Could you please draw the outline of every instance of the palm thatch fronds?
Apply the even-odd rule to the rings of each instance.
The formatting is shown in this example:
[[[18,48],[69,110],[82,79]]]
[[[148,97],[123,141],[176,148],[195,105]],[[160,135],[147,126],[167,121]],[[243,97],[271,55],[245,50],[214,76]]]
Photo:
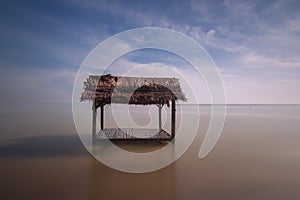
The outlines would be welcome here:
[[[173,78],[151,78],[133,77],[129,77],[113,76],[108,74],[100,76],[94,75],[90,75],[84,83],[84,90],[81,97],[81,101],[90,100],[95,100],[97,107],[101,105],[116,103],[136,104],[141,105],[158,104],[162,105],[167,104],[169,107],[169,102],[173,100],[180,100],[185,101],[187,100],[180,87],[179,79]]]

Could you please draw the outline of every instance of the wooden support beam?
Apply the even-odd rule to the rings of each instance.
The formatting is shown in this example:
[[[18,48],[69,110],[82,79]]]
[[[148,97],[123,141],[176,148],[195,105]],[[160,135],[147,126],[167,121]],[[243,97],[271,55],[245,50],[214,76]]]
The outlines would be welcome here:
[[[175,119],[176,113],[176,107],[175,100],[172,100],[172,109],[171,113],[172,111],[171,116],[171,139],[172,141],[175,137],[175,125],[176,117]]]
[[[95,100],[93,100],[92,111],[92,143],[94,144],[96,141],[96,125],[97,111],[96,104]]]
[[[159,111],[159,130],[163,129],[162,128],[162,118],[161,114],[162,106],[160,105],[158,105]]]
[[[101,119],[99,120],[101,120],[100,124],[101,126],[101,130],[105,129],[104,128],[104,105],[102,105],[100,106],[101,110]]]

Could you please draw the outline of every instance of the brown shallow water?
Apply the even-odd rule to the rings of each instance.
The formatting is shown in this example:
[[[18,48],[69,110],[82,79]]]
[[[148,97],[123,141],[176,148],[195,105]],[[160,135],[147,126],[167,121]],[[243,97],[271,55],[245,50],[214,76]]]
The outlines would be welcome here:
[[[14,109],[9,109],[11,105],[1,105],[0,172],[0,199],[142,199],[255,199],[300,199],[300,177],[299,173],[300,165],[300,106],[270,106],[264,107],[254,106],[250,108],[241,106],[229,107],[225,125],[219,141],[211,153],[202,160],[198,159],[198,153],[209,122],[209,116],[204,111],[196,138],[188,150],[174,163],[158,171],[141,174],[133,174],[116,171],[100,163],[87,152],[78,137],[73,123],[70,105],[53,104],[39,105],[14,105]],[[134,144],[120,143],[121,147],[131,151],[151,151],[161,147],[159,143],[140,143]]]

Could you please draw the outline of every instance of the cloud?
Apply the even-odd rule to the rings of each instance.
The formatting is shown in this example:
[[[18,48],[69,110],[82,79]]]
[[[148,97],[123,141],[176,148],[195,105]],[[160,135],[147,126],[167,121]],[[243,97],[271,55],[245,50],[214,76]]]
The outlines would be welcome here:
[[[230,18],[235,17],[239,17],[248,18],[249,16],[253,16],[254,10],[254,8],[257,4],[257,2],[253,1],[248,1],[230,0],[225,0],[222,4],[225,8],[225,9],[229,10],[229,14],[231,14]],[[236,20],[241,20],[237,18],[236,18]]]
[[[286,68],[300,68],[300,60],[298,61],[289,61],[283,60],[274,56],[268,56],[255,52],[250,52],[248,53],[243,55],[239,60],[242,66],[242,63],[244,67],[261,68],[267,69]]]
[[[295,94],[283,91],[296,90],[300,85],[296,78],[299,74],[300,60],[300,41],[299,37],[300,23],[299,4],[295,1],[287,1],[283,0],[267,2],[259,1],[234,1],[226,0],[220,3],[200,1],[190,1],[158,2],[154,4],[143,1],[132,2],[106,1],[90,1],[86,2],[65,0],[56,2],[55,9],[50,7],[38,9],[29,3],[24,4],[6,3],[5,7],[9,11],[16,11],[14,16],[3,13],[3,18],[2,28],[0,33],[2,46],[1,55],[1,69],[10,68],[13,64],[16,73],[8,73],[4,70],[1,76],[7,81],[16,78],[22,82],[25,88],[21,90],[17,84],[12,83],[11,88],[0,87],[1,91],[5,91],[6,100],[17,99],[30,99],[26,94],[44,101],[68,99],[69,92],[65,92],[71,88],[75,72],[86,55],[101,41],[121,31],[143,26],[157,26],[173,29],[186,34],[196,40],[207,50],[219,67],[227,81],[227,90],[231,99],[235,101],[240,98],[240,102],[257,99],[254,92],[259,85],[266,89],[256,94],[264,101],[273,101],[277,95],[286,94],[287,98],[277,98],[289,102],[288,94],[296,101]],[[118,63],[124,71],[142,63],[124,59]],[[112,47],[115,51],[122,51],[129,47],[116,45]],[[98,67],[96,60],[89,65]],[[170,66],[177,63],[162,61]],[[280,88],[280,93],[276,93],[274,87]],[[253,96],[238,94],[247,92]],[[112,66],[111,73],[117,72]],[[31,74],[25,72],[27,67]]]
[[[215,33],[216,35],[216,30],[213,29],[209,30],[206,34],[206,36],[210,37],[214,37]]]

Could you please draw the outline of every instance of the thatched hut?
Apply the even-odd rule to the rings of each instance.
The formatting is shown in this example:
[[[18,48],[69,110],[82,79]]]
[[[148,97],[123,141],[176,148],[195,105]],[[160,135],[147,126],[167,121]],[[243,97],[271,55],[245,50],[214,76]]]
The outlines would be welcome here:
[[[119,139],[123,138],[130,139],[139,139],[133,131],[131,134],[125,133],[119,129],[115,129],[115,131],[104,129],[103,122],[104,115],[103,111],[106,104],[116,103],[142,105],[157,105],[159,109],[159,133],[156,135],[149,138],[140,137],[144,139],[167,139],[172,140],[175,135],[175,101],[180,100],[185,101],[187,100],[180,87],[179,79],[173,78],[153,78],[131,77],[113,76],[109,74],[100,76],[94,75],[90,75],[84,83],[84,90],[81,97],[81,101],[93,101],[93,136],[96,136],[96,114],[99,107],[101,108],[101,129],[100,134],[105,132],[107,139]],[[170,106],[170,101],[172,104],[172,120],[171,135],[162,130],[161,125],[161,110],[164,105]],[[119,130],[119,133],[115,134],[116,130]],[[113,136],[109,136],[111,132]]]

